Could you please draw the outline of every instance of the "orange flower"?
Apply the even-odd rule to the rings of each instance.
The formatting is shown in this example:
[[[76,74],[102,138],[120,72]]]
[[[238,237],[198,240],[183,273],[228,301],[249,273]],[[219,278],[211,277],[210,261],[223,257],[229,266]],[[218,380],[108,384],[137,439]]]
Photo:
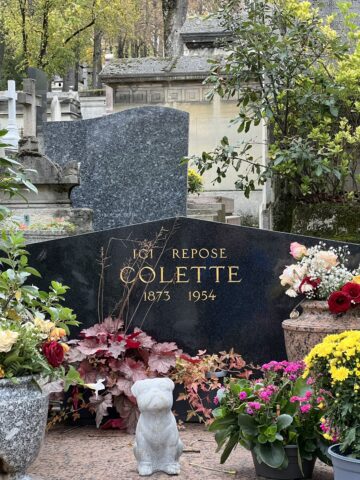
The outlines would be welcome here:
[[[66,336],[66,331],[62,328],[56,327],[52,329],[49,336],[49,340],[51,340],[56,341],[65,336]]]

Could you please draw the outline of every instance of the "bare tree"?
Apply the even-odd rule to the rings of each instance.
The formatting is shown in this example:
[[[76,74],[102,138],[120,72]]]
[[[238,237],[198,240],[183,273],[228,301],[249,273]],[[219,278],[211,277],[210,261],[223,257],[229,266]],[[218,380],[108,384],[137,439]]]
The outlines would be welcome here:
[[[186,19],[188,4],[188,0],[162,0],[162,8],[164,24],[164,44],[165,56],[170,57],[182,55],[183,50],[183,45],[180,36],[180,30]]]

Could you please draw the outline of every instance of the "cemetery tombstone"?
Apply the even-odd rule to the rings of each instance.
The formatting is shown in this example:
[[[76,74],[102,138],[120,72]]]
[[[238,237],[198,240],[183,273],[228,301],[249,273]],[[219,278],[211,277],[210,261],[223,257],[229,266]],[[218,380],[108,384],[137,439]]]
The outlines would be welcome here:
[[[32,67],[28,67],[28,77],[35,80],[35,89],[36,95],[40,97],[40,102],[36,112],[36,136],[41,138],[43,134],[43,124],[47,122],[47,101],[48,83],[48,79],[46,74],[42,70]]]
[[[41,100],[36,94],[35,80],[28,78],[23,80],[23,92],[19,92],[18,97],[19,103],[23,105],[23,137],[36,137],[37,115],[37,108],[41,106]]]
[[[91,208],[93,212],[94,229],[98,230],[180,215],[186,215],[187,185],[187,166],[180,166],[180,159],[188,153],[188,114],[178,110],[160,107],[145,107],[132,109],[98,118],[73,122],[57,122],[44,125],[44,153],[54,161],[61,164],[71,161],[80,162],[81,186],[73,189],[71,196],[73,207],[78,208]]]
[[[281,323],[299,301],[286,296],[278,278],[287,264],[293,263],[289,253],[290,242],[297,241],[310,246],[318,243],[319,239],[185,218],[163,220],[68,238],[30,246],[32,264],[43,274],[44,287],[52,278],[71,286],[66,302],[76,311],[82,328],[87,328],[112,313],[118,314],[116,306],[125,285],[132,286],[137,273],[139,278],[134,286],[129,308],[123,316],[134,326],[138,325],[158,341],[173,341],[188,354],[196,354],[199,349],[212,353],[234,348],[249,362],[258,363],[286,358]],[[349,245],[354,265],[360,265],[360,245]],[[143,240],[153,240],[160,233],[160,238],[156,245],[144,254]],[[329,246],[338,243],[328,241]]]

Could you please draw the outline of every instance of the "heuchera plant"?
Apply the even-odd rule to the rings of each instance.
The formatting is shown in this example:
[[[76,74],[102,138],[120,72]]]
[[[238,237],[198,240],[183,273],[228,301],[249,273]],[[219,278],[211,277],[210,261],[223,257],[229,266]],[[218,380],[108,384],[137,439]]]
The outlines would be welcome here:
[[[136,401],[131,392],[131,386],[138,380],[167,375],[171,368],[175,367],[176,358],[183,353],[174,342],[157,342],[139,328],[135,328],[132,334],[124,333],[123,322],[109,317],[101,323],[81,331],[82,339],[72,341],[73,347],[68,355],[67,361],[76,366],[85,384],[103,383],[101,393],[90,396],[88,403],[84,400],[84,396],[76,386],[72,391],[73,411],[75,415],[79,408],[85,406],[96,414],[96,426],[100,426],[104,417],[109,414],[109,409],[114,407],[120,418],[109,420],[102,428],[114,427],[125,428],[130,432],[134,431],[139,413],[136,405]]]
[[[322,398],[318,398],[302,377],[305,366],[303,362],[279,362],[273,361],[261,367],[262,379],[251,380],[243,379],[236,380],[230,379],[225,384],[217,393],[217,400],[218,406],[213,410],[214,422],[209,426],[210,430],[216,432],[216,439],[218,446],[218,450],[223,449],[221,463],[225,462],[234,448],[240,443],[245,448],[254,451],[258,460],[273,468],[280,469],[286,468],[288,461],[284,447],[288,445],[297,445],[299,449],[299,458],[310,460],[317,456],[320,444],[320,436],[316,432],[321,416]]]
[[[354,271],[349,270],[346,266],[348,262],[350,254],[347,247],[335,247],[326,248],[326,244],[322,242],[315,246],[308,248],[304,245],[294,242],[290,246],[290,253],[297,263],[287,266],[280,277],[281,285],[287,287],[286,294],[291,297],[296,297],[299,295],[304,295],[306,299],[327,300],[331,312],[337,314],[344,313],[352,307],[360,303],[360,266]]]
[[[229,374],[233,377],[240,378],[248,378],[251,373],[246,367],[245,362],[240,354],[235,353],[233,349],[228,352],[221,352],[218,354],[207,354],[206,351],[199,351],[197,357],[190,357],[186,354],[182,354],[177,357],[176,366],[171,371],[170,377],[175,383],[183,386],[183,392],[178,396],[177,401],[188,401],[190,408],[187,417],[187,421],[196,416],[199,421],[209,424],[213,421],[212,411],[214,398],[216,392],[221,386],[221,382],[225,375]]]

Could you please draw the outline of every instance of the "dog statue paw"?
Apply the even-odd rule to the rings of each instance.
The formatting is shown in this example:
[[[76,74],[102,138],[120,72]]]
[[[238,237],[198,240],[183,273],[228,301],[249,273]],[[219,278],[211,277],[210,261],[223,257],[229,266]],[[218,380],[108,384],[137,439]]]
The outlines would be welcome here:
[[[138,471],[140,476],[147,476],[160,471],[164,472],[170,475],[178,475],[180,472],[179,458],[183,450],[183,445],[180,439],[174,415],[171,410],[173,403],[173,395],[174,383],[169,378],[155,378],[151,379],[139,380],[132,386],[131,390],[137,401],[140,414],[136,430],[136,436],[134,448],[134,453],[138,463]]]

